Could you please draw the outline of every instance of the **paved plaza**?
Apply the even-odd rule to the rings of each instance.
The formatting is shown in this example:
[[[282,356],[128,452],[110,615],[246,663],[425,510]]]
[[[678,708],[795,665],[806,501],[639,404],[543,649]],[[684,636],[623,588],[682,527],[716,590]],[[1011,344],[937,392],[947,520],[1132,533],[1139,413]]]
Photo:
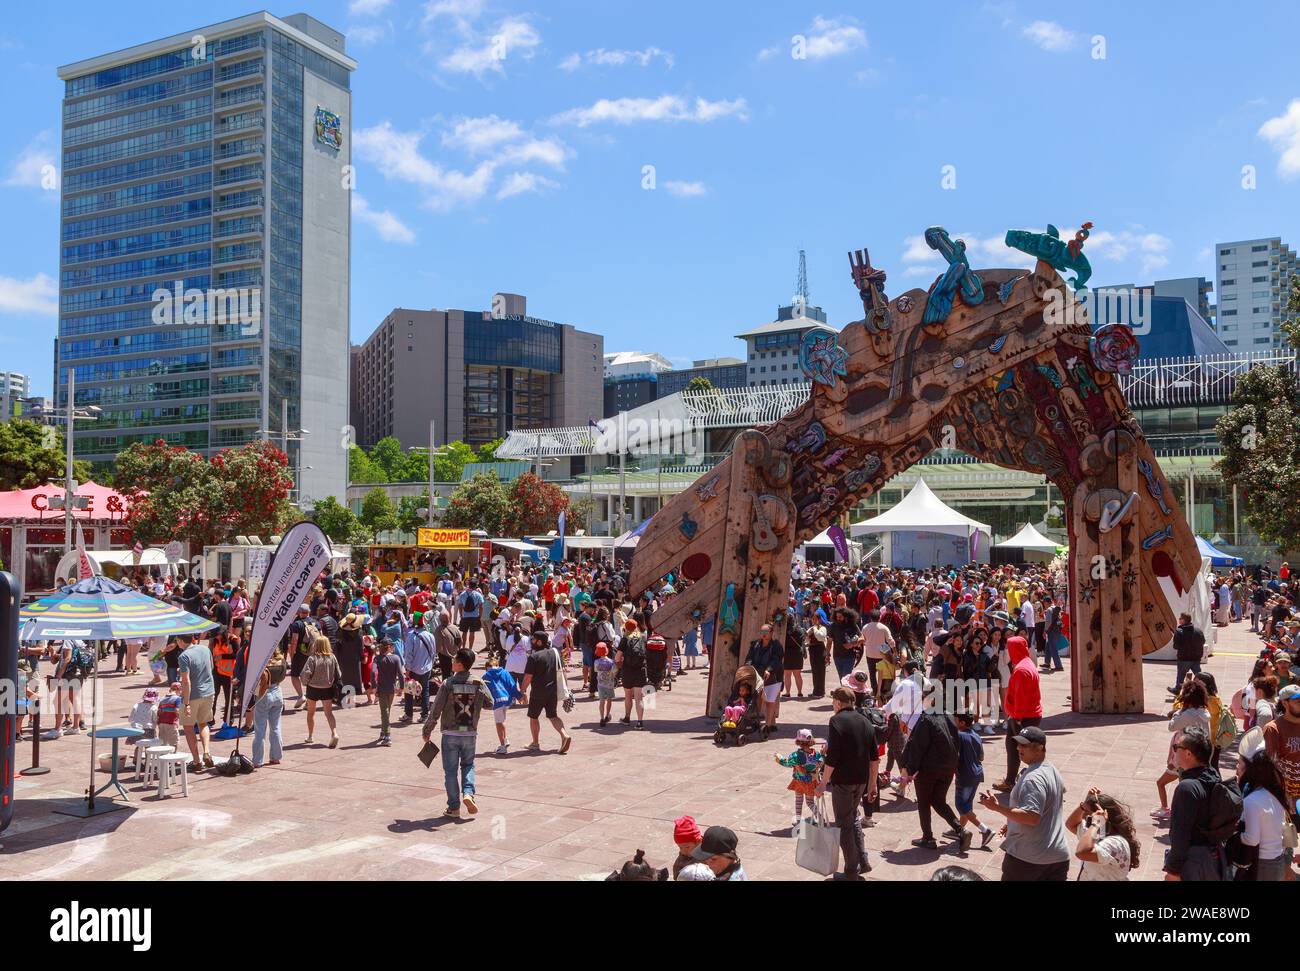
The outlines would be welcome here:
[[[724,824],[738,832],[741,859],[752,880],[820,879],[795,865],[789,771],[773,763],[773,753],[790,754],[795,729],[808,726],[822,740],[831,711],[829,700],[784,703],[779,737],[736,749],[712,744],[713,721],[702,716],[706,676],[702,670],[681,675],[670,692],[658,693],[641,732],[616,724],[597,730],[597,706],[583,694],[567,721],[576,728],[571,753],[558,756],[556,735],[544,723],[541,754],[525,752],[529,726],[522,708],[509,713],[510,755],[498,757],[490,713],[483,716],[476,767],[480,813],[454,821],[441,816],[445,801],[440,763],[427,771],[417,759],[419,725],[395,728],[392,748],[377,748],[378,707],[364,706],[340,713],[340,748],[304,744],[305,712],[286,711],[284,764],[230,779],[210,771],[190,779],[190,796],[158,799],[155,792],[130,781],[130,808],[88,820],[55,814],[82,794],[87,782],[90,739],[81,734],[41,745],[41,758],[50,774],[18,780],[14,823],[0,837],[0,877],[46,880],[279,879],[601,879],[643,847],[654,866],[671,864],[673,818],[690,813],[703,825]],[[1175,675],[1173,663],[1145,663],[1146,713],[1140,716],[1077,715],[1068,710],[1069,674],[1043,676],[1044,729],[1049,737],[1048,756],[1065,778],[1070,806],[1093,784],[1131,805],[1142,844],[1140,879],[1159,879],[1165,838],[1148,817],[1167,752],[1165,688]],[[1001,866],[1000,840],[962,855],[942,841],[940,852],[915,849],[909,842],[919,834],[914,802],[885,793],[876,826],[866,833],[875,880],[924,880],[938,867],[958,862],[997,880]],[[1244,623],[1219,632],[1218,654],[1207,662],[1226,701],[1244,683],[1260,642]],[[149,677],[106,674],[104,696],[109,724],[121,724]],[[986,779],[995,782],[1005,765],[1003,736],[986,737]],[[230,752],[234,742],[213,742],[215,758]],[[22,743],[17,764],[29,764],[30,743]],[[317,739],[329,737],[318,713]]]

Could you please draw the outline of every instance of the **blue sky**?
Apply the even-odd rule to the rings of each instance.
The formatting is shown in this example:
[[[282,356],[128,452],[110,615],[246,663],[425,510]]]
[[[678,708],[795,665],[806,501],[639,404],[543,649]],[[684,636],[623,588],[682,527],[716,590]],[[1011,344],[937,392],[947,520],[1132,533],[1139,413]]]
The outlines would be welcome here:
[[[792,294],[798,248],[807,250],[812,295],[838,327],[861,315],[844,254],[863,245],[889,274],[887,293],[930,284],[939,265],[919,237],[933,223],[966,237],[975,267],[1023,264],[1000,245],[1006,229],[1096,224],[1087,246],[1097,284],[1214,274],[1213,243],[1269,235],[1300,243],[1300,84],[1294,70],[1300,6],[1274,1],[1239,9],[1208,3],[989,3],[827,4],[731,2],[580,3],[501,0],[338,0],[272,9],[281,15],[303,10],[346,32],[356,60],[351,117],[358,177],[353,201],[352,336],[359,343],[393,306],[486,309],[495,290],[525,293],[530,313],[605,334],[607,350],[657,350],[676,362],[741,352],[733,334],[771,319]],[[57,193],[40,188],[40,166],[57,160],[62,64],[250,13],[250,3],[74,2],[61,5],[56,23],[42,4],[10,5],[0,26],[0,83],[10,127],[0,158],[0,368],[29,372],[38,394],[50,391],[58,253]]]

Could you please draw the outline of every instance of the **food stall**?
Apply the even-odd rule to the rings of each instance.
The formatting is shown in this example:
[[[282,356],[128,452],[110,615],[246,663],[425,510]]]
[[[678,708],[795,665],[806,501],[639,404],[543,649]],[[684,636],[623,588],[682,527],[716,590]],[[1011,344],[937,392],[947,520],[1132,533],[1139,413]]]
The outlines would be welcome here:
[[[388,544],[374,544],[369,547],[369,569],[371,574],[385,586],[399,579],[415,578],[418,582],[432,585],[441,574],[452,567],[462,571],[480,563],[485,532],[475,530],[427,527],[420,527],[417,532],[416,545]]]

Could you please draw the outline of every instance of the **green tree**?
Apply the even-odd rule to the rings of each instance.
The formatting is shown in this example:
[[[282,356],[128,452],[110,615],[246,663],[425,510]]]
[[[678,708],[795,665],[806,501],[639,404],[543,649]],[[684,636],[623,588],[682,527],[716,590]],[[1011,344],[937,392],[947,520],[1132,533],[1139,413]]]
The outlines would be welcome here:
[[[376,542],[378,533],[397,529],[399,525],[397,510],[388,494],[381,488],[374,488],[367,493],[363,500],[360,514],[358,518],[360,522],[369,532],[371,540]]]
[[[478,460],[475,453],[474,449],[465,442],[457,440],[448,443],[440,449],[440,453],[435,460],[435,468],[436,482],[459,482],[466,465]]]
[[[1236,380],[1231,409],[1215,426],[1222,444],[1222,457],[1217,464],[1227,486],[1235,486],[1245,505],[1245,520],[1264,542],[1275,545],[1280,553],[1300,548],[1300,386],[1286,367],[1254,367]],[[1291,347],[1300,348],[1300,277],[1293,280],[1286,316],[1279,325]]]
[[[450,497],[449,504],[441,519],[442,525],[454,528],[482,529],[492,536],[501,536],[503,524],[510,514],[510,492],[493,471],[479,472],[468,480],[460,483]]]
[[[65,445],[61,428],[21,419],[0,422],[0,491],[40,486],[55,480],[63,480],[65,473]],[[90,481],[92,476],[91,464],[75,459],[72,476],[80,483]]]
[[[430,506],[430,496],[429,491],[426,487],[419,496],[404,496],[399,500],[397,510],[398,528],[405,532],[415,532],[418,528],[427,525],[427,513],[421,513],[421,509],[428,510]]]
[[[501,460],[496,457],[496,450],[506,441],[502,438],[501,438],[482,444],[477,451],[477,456],[474,461],[481,463],[494,463]]]
[[[384,478],[383,472],[375,467],[368,454],[358,446],[353,445],[349,447],[349,483],[354,484],[370,484],[382,482]]]
[[[717,390],[715,386],[710,379],[702,375],[698,375],[691,379],[685,389],[687,391],[713,391]]]
[[[407,466],[407,456],[399,440],[392,436],[387,436],[376,443],[369,453],[369,460],[386,482],[402,481],[401,477],[404,473]]]
[[[332,541],[347,544],[356,542],[364,538],[365,530],[351,509],[339,503],[335,497],[329,496],[317,502],[310,517]]]

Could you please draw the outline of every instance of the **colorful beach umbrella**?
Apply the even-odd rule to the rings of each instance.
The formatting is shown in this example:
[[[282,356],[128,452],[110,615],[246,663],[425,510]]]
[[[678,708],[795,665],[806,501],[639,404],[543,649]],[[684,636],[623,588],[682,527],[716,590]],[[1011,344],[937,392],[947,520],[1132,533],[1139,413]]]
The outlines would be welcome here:
[[[29,641],[74,639],[89,640],[139,639],[161,636],[167,637],[185,634],[198,634],[219,625],[211,621],[133,590],[107,577],[96,575],[78,582],[23,608],[20,614],[22,625],[21,640]]]

